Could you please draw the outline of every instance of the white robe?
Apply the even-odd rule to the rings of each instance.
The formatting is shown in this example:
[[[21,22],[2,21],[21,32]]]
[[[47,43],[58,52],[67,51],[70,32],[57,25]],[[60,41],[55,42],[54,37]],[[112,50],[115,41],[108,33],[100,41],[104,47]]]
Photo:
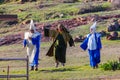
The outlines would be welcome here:
[[[95,34],[91,34],[91,35],[88,40],[88,49],[91,50],[96,50],[97,46],[95,36]]]
[[[32,44],[32,41],[28,38],[33,36],[34,35],[29,32],[25,32],[24,38],[27,40],[27,54],[29,58],[29,63],[32,63],[34,58],[35,54],[36,47]]]

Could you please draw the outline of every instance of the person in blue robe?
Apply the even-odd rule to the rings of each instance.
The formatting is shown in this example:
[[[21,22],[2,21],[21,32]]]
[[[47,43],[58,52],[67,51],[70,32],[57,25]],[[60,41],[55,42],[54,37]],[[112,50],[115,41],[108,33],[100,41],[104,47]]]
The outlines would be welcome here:
[[[101,34],[97,33],[96,30],[96,26],[97,22],[95,22],[90,28],[90,32],[87,36],[83,42],[80,46],[83,50],[89,49],[88,50],[90,62],[90,66],[94,68],[98,68],[98,64],[99,64],[101,60],[100,59],[100,51],[102,47],[101,40],[100,36],[101,38]]]
[[[24,48],[25,47],[27,47],[27,54],[29,58],[29,62],[31,67],[31,70],[34,70],[34,67],[37,67],[35,69],[37,72],[38,68],[38,63],[40,50],[40,46],[41,34],[40,33],[36,31],[35,24],[34,26],[33,20],[31,20],[30,27],[30,31],[29,32],[25,32],[25,37],[23,41]]]

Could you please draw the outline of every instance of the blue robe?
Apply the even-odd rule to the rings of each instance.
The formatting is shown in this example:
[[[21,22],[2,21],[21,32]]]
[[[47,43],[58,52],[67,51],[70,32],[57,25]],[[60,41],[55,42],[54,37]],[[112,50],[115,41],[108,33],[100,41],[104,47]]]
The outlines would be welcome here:
[[[25,48],[26,45],[30,51],[29,52],[31,53],[32,58],[32,60],[30,60],[30,66],[37,66],[38,64],[39,56],[40,50],[40,46],[41,34],[39,32],[35,32],[32,36],[31,43],[31,45],[29,45],[29,41],[26,39],[23,40],[23,44]],[[29,57],[30,54],[28,53],[27,53]],[[32,48],[30,48],[31,46]],[[31,59],[30,57],[29,60],[30,59]],[[34,47],[32,47],[32,46],[33,46]]]
[[[94,33],[97,46],[98,47],[94,50],[92,50],[88,49],[89,57],[90,61],[90,65],[91,67],[95,67],[96,65],[100,63],[100,49],[102,48],[101,39],[100,40],[101,35],[98,33]],[[89,38],[91,35],[92,34],[88,34],[88,35],[81,45],[79,46],[84,50],[86,50],[88,47],[88,42]]]

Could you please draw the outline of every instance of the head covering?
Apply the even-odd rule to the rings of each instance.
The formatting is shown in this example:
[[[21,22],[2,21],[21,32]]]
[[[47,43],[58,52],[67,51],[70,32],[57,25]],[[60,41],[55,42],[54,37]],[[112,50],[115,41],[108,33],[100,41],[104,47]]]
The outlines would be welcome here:
[[[64,32],[69,33],[68,29],[62,24],[59,24],[57,28],[57,29],[60,28],[64,31]]]
[[[30,28],[28,29],[33,30],[34,30],[35,33],[36,31],[36,30],[33,20],[31,20],[30,23]]]
[[[96,30],[96,26],[97,22],[94,22],[92,26],[90,27],[90,31],[92,28],[92,32],[93,34]]]

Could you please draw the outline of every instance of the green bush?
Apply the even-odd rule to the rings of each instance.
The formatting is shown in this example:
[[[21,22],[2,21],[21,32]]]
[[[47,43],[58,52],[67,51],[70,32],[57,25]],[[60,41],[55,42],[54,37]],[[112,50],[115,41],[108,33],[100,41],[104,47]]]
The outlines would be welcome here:
[[[103,3],[102,2],[102,7],[108,9],[112,7],[111,3],[107,2]]]
[[[0,0],[0,3],[12,2],[21,1],[19,0]]]
[[[111,70],[115,71],[116,70],[120,70],[120,63],[117,61],[108,61],[108,62],[101,65],[101,68],[106,71],[107,70]]]
[[[54,0],[56,1],[64,3],[74,3],[79,1],[77,0]]]
[[[0,0],[0,4],[4,2],[4,0]]]
[[[86,5],[80,9],[79,14],[89,13],[94,12],[105,11],[109,9],[110,9],[111,5],[108,3],[104,3],[102,4],[96,5],[90,4]]]
[[[0,14],[4,14],[5,12],[5,10],[4,9],[0,9]]]

